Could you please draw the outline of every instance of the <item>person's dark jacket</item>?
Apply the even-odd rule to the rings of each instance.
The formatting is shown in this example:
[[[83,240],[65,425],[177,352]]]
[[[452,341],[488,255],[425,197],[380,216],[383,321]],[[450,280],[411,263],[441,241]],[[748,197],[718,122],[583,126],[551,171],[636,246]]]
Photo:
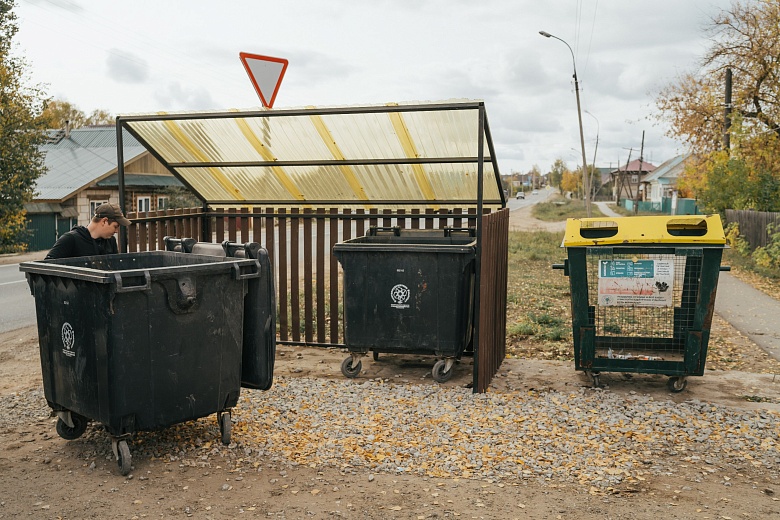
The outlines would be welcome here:
[[[118,253],[118,248],[115,236],[108,239],[93,239],[85,226],[76,226],[70,231],[60,236],[44,259],[50,259],[65,258],[87,256],[113,254]]]

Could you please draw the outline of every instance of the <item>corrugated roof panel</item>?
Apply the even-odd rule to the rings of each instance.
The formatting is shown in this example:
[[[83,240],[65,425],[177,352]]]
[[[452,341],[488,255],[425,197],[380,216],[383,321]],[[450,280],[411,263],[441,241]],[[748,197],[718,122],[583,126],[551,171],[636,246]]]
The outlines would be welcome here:
[[[236,202],[286,201],[302,203],[309,201],[381,202],[386,201],[428,202],[432,205],[442,201],[474,201],[477,196],[477,168],[479,116],[482,105],[476,102],[460,103],[330,109],[304,109],[246,112],[128,116],[127,126],[134,132],[207,201]],[[501,194],[492,162],[484,163],[484,199],[500,204]],[[489,154],[489,135],[485,135],[483,154]]]

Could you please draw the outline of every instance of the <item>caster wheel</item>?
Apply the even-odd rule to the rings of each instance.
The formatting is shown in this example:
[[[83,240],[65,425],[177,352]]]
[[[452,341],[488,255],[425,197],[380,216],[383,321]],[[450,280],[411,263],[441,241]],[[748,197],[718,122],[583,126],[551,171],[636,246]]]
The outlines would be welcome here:
[[[119,469],[121,475],[125,476],[129,474],[131,470],[132,464],[132,459],[128,445],[126,440],[120,440],[117,444],[117,462]]]
[[[374,361],[378,361],[379,359],[379,353],[377,351],[373,351],[372,354],[373,359]]]
[[[451,366],[449,371],[445,371],[446,365],[446,360],[438,360],[434,365],[432,371],[432,375],[434,380],[440,383],[446,382],[452,378],[454,370]]]
[[[61,418],[57,420],[56,427],[57,432],[64,440],[73,440],[79,438],[86,430],[88,423],[88,419],[75,413],[71,412],[70,415],[73,426],[71,429]]]
[[[221,442],[225,445],[229,445],[231,440],[231,427],[232,429],[231,412],[224,412],[219,414],[218,414],[217,418],[220,430],[221,436]]]
[[[345,377],[351,378],[355,378],[360,372],[362,368],[362,362],[358,360],[357,364],[353,365],[353,359],[350,355],[350,357],[345,358],[341,365],[341,369],[342,373]]]
[[[683,377],[678,377],[670,377],[667,383],[668,389],[673,393],[678,393],[683,391],[687,386],[687,379]]]

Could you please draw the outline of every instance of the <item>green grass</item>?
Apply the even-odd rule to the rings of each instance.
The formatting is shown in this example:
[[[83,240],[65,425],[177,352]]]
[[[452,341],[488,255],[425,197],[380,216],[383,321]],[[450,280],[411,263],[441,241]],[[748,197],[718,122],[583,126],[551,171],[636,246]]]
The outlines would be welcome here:
[[[531,212],[532,216],[537,219],[550,222],[565,220],[568,218],[585,218],[587,215],[583,200],[568,199],[556,193],[546,202],[539,203],[534,206]],[[604,217],[596,205],[591,203],[591,217]]]

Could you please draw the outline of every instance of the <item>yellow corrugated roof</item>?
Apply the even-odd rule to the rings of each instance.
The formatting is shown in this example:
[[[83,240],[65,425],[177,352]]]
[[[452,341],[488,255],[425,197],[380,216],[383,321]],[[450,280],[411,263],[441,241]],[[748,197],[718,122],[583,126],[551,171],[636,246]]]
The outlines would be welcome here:
[[[497,165],[490,152],[493,148],[484,105],[480,100],[435,103],[395,104],[358,107],[313,107],[290,109],[214,112],[137,114],[120,116],[117,120],[179,178],[212,205],[248,205],[257,204],[420,207],[452,204],[476,206],[479,163],[483,166],[483,203],[487,206],[503,206]],[[479,150],[479,120],[484,115],[481,162]]]

